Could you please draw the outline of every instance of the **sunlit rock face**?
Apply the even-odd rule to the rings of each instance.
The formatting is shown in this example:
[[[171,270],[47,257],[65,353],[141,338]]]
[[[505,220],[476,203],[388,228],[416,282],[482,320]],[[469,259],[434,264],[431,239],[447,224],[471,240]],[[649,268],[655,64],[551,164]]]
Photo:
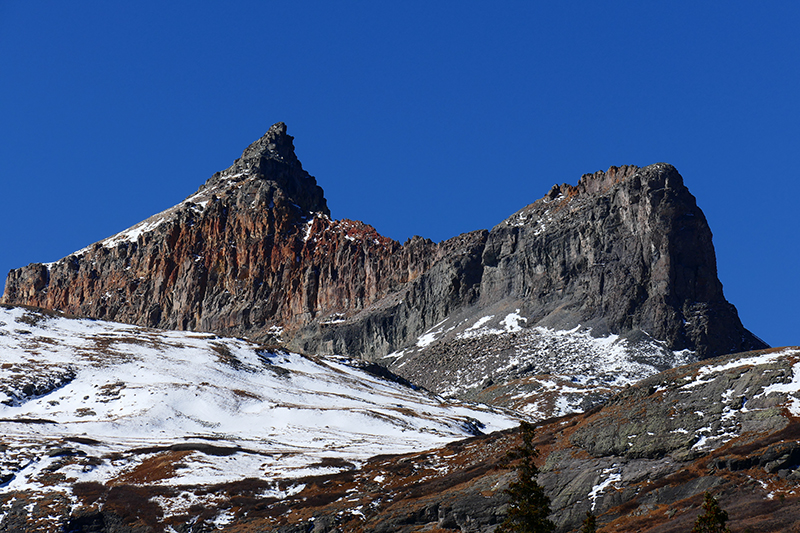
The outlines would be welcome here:
[[[743,327],[733,306],[725,300],[717,275],[711,230],[675,167],[661,163],[642,168],[625,166],[582,176],[576,186],[560,185],[490,230],[476,230],[437,244],[417,236],[402,245],[361,222],[332,219],[322,190],[300,164],[285,125],[280,122],[245,150],[229,169],[216,174],[181,204],[52,264],[32,264],[9,273],[3,302],[46,307],[76,315],[169,329],[207,331],[281,344],[302,352],[338,354],[378,361],[438,392],[469,396],[493,384],[536,374],[562,373],[553,363],[575,355],[554,345],[550,333],[568,332],[609,340],[606,355],[624,348],[628,360],[649,365],[656,371],[687,361],[766,346]]]
[[[418,241],[405,249],[361,222],[331,221],[322,190],[295,157],[292,139],[283,124],[276,124],[260,139],[252,144],[230,168],[215,175],[182,203],[119,234],[92,245],[50,265],[33,265],[10,273],[3,301],[62,310],[71,314],[171,329],[225,332],[263,339],[282,330],[287,334],[321,315],[362,309],[424,269],[433,258],[428,248],[436,248],[432,243]]]

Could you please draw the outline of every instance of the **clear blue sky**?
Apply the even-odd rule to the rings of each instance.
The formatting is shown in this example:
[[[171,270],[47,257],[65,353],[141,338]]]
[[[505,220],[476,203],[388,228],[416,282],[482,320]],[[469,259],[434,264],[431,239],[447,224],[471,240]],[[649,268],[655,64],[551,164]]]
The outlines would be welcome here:
[[[216,171],[224,169],[275,122],[286,121],[302,163],[324,189],[334,218],[360,219],[400,242],[416,233],[439,241],[473,229],[488,228],[545,194],[554,183],[576,183],[581,174],[624,164],[645,165],[662,161],[675,164],[704,211],[714,233],[719,272],[728,300],[736,305],[746,327],[773,345],[800,344],[798,219],[800,134],[800,6],[797,2],[378,2],[42,1],[0,0],[0,275],[31,262],[52,261],[117,232],[186,198]]]

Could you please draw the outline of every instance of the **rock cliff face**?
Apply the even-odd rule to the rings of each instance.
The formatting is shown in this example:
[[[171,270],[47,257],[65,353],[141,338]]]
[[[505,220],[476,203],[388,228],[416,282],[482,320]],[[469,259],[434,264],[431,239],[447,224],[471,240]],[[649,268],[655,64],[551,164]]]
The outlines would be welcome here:
[[[576,187],[566,185],[556,186],[542,199],[512,215],[467,250],[461,250],[461,257],[448,272],[427,274],[424,282],[469,287],[478,295],[474,308],[496,310],[498,302],[510,309],[519,308],[528,327],[536,325],[568,330],[580,324],[594,329],[596,333],[644,331],[656,339],[666,340],[672,350],[696,350],[700,357],[737,351],[760,344],[741,325],[734,307],[725,300],[717,274],[711,233],[704,216],[673,166],[658,164],[644,168],[622,167],[583,176]],[[409,287],[410,305],[418,306],[415,287]]]
[[[766,346],[743,327],[733,306],[725,300],[717,275],[711,230],[678,172],[671,165],[625,166],[582,176],[577,186],[562,185],[493,228],[464,234],[438,244],[416,237],[401,245],[360,222],[332,219],[321,189],[296,158],[292,139],[281,122],[245,150],[231,168],[216,174],[184,202],[119,234],[92,245],[53,264],[33,264],[10,272],[2,302],[57,309],[71,314],[170,329],[210,331],[282,343],[305,352],[334,353],[388,361],[401,375],[429,375],[431,364],[463,367],[470,357],[536,353],[526,332],[568,330],[579,327],[595,336],[622,335],[631,346],[645,339],[661,356],[688,349],[700,358]],[[480,345],[469,354],[449,357],[466,338]],[[484,343],[477,335],[493,324],[498,325]],[[497,332],[504,334],[504,348],[496,348]],[[426,384],[437,390],[438,376]],[[487,376],[499,370],[487,367]]]
[[[112,237],[49,265],[35,264],[10,272],[3,301],[62,310],[71,314],[170,329],[215,331],[265,339],[283,329],[288,332],[321,316],[361,309],[425,270],[435,255],[436,245],[419,239],[404,247],[380,235],[369,225],[347,220],[331,221],[323,192],[294,155],[293,141],[284,124],[276,124],[260,139],[248,147],[232,167],[211,177],[197,192],[178,205]]]
[[[725,300],[717,274],[711,232],[704,216],[675,168],[664,163],[641,168],[622,167],[583,176],[577,186],[554,186],[546,196],[509,217],[489,232],[482,248],[475,251],[475,260],[450,278],[453,285],[466,278],[479,281],[473,286],[479,298],[413,339],[408,339],[385,361],[393,371],[434,390],[499,403],[490,386],[537,374],[549,374],[594,376],[626,373],[628,368],[642,364],[651,368],[632,376],[631,383],[655,372],[697,359],[766,346],[742,327],[735,308]],[[349,329],[312,334],[304,349],[341,350],[348,348],[342,341],[358,336],[360,321],[375,322],[377,313],[369,309],[355,316]],[[414,284],[409,284],[406,296],[390,311],[383,311],[384,320],[406,315],[417,303]],[[601,349],[575,344],[576,336],[586,331],[607,341]],[[627,364],[602,368],[601,359],[611,351]],[[430,271],[420,282],[443,279]],[[330,340],[332,347],[312,344],[319,338]],[[598,354],[577,360],[574,353]],[[570,342],[564,343],[563,331],[571,331]]]

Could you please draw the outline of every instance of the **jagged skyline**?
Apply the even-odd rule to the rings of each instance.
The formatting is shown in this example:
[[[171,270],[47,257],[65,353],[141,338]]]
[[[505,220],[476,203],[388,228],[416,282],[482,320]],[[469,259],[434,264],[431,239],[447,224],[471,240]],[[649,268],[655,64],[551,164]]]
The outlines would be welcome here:
[[[544,194],[554,182],[576,183],[581,174],[624,164],[646,165],[663,160],[677,166],[710,222],[725,296],[738,308],[743,324],[772,345],[796,344],[796,228],[792,206],[800,185],[792,178],[798,108],[795,71],[797,7],[765,8],[739,3],[720,10],[694,6],[547,7],[501,7],[490,13],[462,3],[458,13],[445,7],[418,4],[399,7],[264,7],[257,4],[218,10],[209,4],[113,6],[36,6],[10,2],[0,7],[0,65],[10,82],[1,88],[0,108],[5,124],[0,145],[0,171],[4,182],[0,275],[34,261],[53,261],[181,201],[216,171],[226,168],[246,144],[280,119],[290,126],[303,165],[323,186],[333,217],[363,220],[385,235],[402,241],[416,233],[437,240],[493,225]]]

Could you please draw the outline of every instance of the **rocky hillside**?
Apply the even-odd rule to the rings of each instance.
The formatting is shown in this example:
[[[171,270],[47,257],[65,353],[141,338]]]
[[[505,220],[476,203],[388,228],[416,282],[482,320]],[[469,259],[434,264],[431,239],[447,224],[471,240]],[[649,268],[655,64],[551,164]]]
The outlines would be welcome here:
[[[2,301],[60,310],[75,315],[169,329],[214,332],[282,344],[300,352],[336,354],[373,360],[435,391],[509,404],[507,392],[483,389],[540,374],[562,374],[556,366],[574,353],[573,347],[553,340],[564,333],[604,340],[605,355],[617,354],[632,365],[642,364],[650,369],[636,379],[687,361],[766,346],[743,327],[733,306],[725,300],[717,274],[711,234],[705,218],[674,167],[662,163],[642,168],[626,166],[582,176],[576,186],[561,185],[490,230],[474,231],[437,244],[417,237],[401,245],[360,222],[331,219],[321,188],[301,166],[284,124],[278,123],[243,153],[229,169],[216,174],[184,202],[131,228],[51,264],[33,264],[10,272]],[[590,376],[603,369],[583,366]]]
[[[89,533],[102,531],[125,533],[225,531],[330,532],[492,532],[504,516],[507,500],[503,491],[515,474],[502,464],[505,454],[519,442],[514,419],[492,410],[444,401],[354,366],[348,360],[303,357],[242,341],[205,334],[168,332],[99,321],[71,320],[21,308],[0,309],[0,346],[5,357],[0,374],[2,436],[0,440],[0,531]],[[665,371],[628,387],[592,411],[539,421],[536,430],[541,485],[546,489],[559,533],[576,530],[588,510],[596,514],[603,531],[677,532],[690,530],[705,491],[712,491],[729,514],[733,532],[789,532],[800,519],[800,348],[785,348],[730,355]]]
[[[605,532],[675,533],[689,531],[700,512],[704,492],[711,491],[731,516],[728,524],[733,532],[794,532],[800,517],[800,347],[731,355],[666,371],[628,388],[591,412],[550,419],[537,424],[535,445],[540,452],[540,482],[551,499],[552,516],[559,532],[577,531],[588,510],[598,516],[598,529]],[[299,532],[313,523],[316,531],[413,532],[418,531],[491,533],[504,515],[506,502],[503,492],[514,472],[502,466],[504,454],[519,443],[517,431],[505,431],[453,443],[440,449],[393,458],[380,456],[350,474],[316,479],[292,499],[264,509],[264,515],[249,524],[266,523],[276,531]]]

